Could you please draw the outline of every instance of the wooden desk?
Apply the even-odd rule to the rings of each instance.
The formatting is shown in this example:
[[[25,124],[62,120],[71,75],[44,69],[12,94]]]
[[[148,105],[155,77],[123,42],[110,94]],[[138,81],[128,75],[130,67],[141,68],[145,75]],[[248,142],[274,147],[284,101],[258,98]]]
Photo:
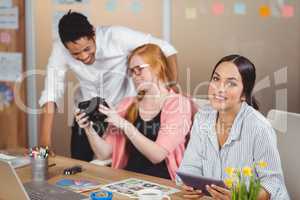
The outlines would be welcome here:
[[[81,161],[59,156],[54,157],[49,157],[49,164],[55,163],[57,165],[49,168],[49,183],[55,183],[57,180],[68,177],[81,178],[85,178],[90,180],[94,180],[99,182],[102,184],[106,184],[110,183],[124,179],[131,178],[137,178],[177,188],[174,182],[164,179],[154,177],[140,174],[117,169],[109,168],[111,167],[100,166],[86,162]],[[20,178],[23,183],[27,182],[31,180],[31,166],[26,166],[16,170]],[[83,172],[70,176],[66,176],[62,175],[64,168],[73,166],[79,164],[83,167]],[[171,195],[172,200],[176,200],[185,199],[181,196],[181,192]],[[112,198],[116,200],[127,199],[131,199],[124,196],[118,195],[114,193],[114,198]]]

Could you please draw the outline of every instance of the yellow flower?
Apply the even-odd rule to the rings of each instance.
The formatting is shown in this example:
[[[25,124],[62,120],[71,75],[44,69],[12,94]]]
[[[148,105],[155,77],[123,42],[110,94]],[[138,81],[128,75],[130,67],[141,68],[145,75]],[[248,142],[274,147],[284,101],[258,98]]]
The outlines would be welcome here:
[[[232,188],[234,180],[231,178],[226,178],[224,181],[225,185],[230,189]]]
[[[226,167],[225,170],[226,174],[231,177],[232,177],[235,171],[235,168],[231,167]]]
[[[268,164],[264,161],[259,161],[258,163],[258,167],[259,165],[262,169],[263,168],[267,167]]]
[[[244,176],[248,176],[248,177],[252,176],[252,168],[250,167],[244,167],[243,170],[243,174]]]

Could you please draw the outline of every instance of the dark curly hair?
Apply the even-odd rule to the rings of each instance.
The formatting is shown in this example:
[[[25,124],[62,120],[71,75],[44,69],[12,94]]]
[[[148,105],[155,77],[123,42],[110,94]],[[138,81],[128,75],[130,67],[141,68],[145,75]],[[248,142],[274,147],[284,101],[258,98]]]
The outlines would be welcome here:
[[[59,22],[58,29],[59,27],[59,35],[61,40],[64,45],[68,42],[74,42],[82,37],[94,38],[95,34],[94,27],[91,25],[87,18],[87,17],[80,13],[69,10],[69,12],[62,17]]]

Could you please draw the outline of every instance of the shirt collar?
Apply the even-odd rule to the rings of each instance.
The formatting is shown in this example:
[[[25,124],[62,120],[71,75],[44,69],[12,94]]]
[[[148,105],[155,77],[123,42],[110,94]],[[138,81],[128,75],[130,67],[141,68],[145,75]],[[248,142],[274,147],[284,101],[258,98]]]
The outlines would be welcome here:
[[[241,131],[243,126],[243,122],[246,114],[247,114],[248,109],[248,104],[245,102],[243,102],[239,111],[236,117],[235,118],[234,122],[231,129],[230,134],[225,144],[230,144],[231,142],[239,139],[241,135]]]
[[[237,115],[238,116],[236,116],[231,129],[230,134],[226,142],[223,146],[227,145],[234,141],[239,139],[241,135],[241,131],[243,126],[243,120],[248,112],[248,104],[245,102],[243,102]],[[216,125],[217,111],[215,110],[214,109],[212,113],[208,118],[210,126],[210,131],[208,131],[208,136],[214,146],[215,146],[216,150],[219,150],[219,146],[217,137],[216,136],[215,123]]]

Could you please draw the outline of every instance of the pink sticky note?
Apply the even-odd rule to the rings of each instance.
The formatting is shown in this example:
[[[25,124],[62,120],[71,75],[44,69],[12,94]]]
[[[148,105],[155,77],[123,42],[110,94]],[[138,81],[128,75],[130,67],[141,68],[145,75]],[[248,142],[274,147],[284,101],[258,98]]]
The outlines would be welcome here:
[[[284,5],[281,10],[281,13],[283,17],[288,18],[293,17],[294,15],[294,7],[290,5]]]
[[[220,3],[216,2],[218,3],[214,3],[212,7],[212,10],[213,14],[218,16],[219,15],[223,14],[224,12],[224,4]]]
[[[9,33],[5,32],[0,32],[0,42],[2,43],[9,44],[11,41],[11,35]]]

